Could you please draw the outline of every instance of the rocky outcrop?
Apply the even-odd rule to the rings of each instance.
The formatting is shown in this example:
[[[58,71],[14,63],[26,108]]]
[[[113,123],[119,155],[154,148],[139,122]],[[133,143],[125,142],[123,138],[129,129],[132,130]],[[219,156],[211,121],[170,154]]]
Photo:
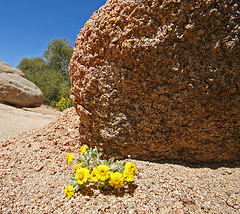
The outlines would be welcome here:
[[[109,156],[125,158],[129,155],[133,158],[153,161],[165,159],[172,159],[193,162],[206,162],[235,161],[240,159],[240,61],[239,38],[239,3],[235,0],[231,1],[223,0],[219,2],[212,0],[207,1],[191,0],[174,1],[136,0],[108,0],[106,4],[93,14],[79,34],[76,41],[73,56],[70,63],[70,71],[72,83],[71,96],[74,105],[81,119],[80,130],[81,141],[91,146],[96,146]]]
[[[23,107],[37,107],[42,105],[43,101],[43,95],[40,89],[33,83],[27,80],[24,75],[20,70],[9,65],[1,61],[0,62],[0,103],[4,103],[9,104],[16,106]]]

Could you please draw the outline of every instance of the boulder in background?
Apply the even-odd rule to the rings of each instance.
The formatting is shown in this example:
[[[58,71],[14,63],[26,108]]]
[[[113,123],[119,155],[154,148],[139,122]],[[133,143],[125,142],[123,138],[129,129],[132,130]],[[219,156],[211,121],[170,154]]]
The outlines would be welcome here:
[[[37,107],[42,105],[43,101],[43,95],[41,91],[36,85],[25,78],[24,74],[20,70],[9,65],[1,61],[0,62],[0,103],[4,103],[9,104],[20,107]]]

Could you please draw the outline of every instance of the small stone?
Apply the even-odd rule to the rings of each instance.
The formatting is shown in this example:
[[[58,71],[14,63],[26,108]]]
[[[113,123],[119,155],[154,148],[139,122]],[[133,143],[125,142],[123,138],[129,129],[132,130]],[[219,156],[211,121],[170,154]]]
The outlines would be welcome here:
[[[88,196],[86,196],[84,197],[86,201],[89,201],[91,198]]]
[[[36,167],[35,170],[37,172],[41,171],[44,167],[44,165],[40,165]]]
[[[135,209],[130,209],[129,212],[129,214],[133,214],[137,213],[137,210]]]
[[[227,193],[225,194],[229,196],[233,193],[232,192],[228,190],[229,191],[224,192]]]

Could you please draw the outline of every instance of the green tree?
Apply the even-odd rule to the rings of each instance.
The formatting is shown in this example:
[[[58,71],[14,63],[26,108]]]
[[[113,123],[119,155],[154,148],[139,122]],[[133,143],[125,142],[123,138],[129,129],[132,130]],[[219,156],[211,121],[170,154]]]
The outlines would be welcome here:
[[[46,60],[41,57],[29,58],[25,58],[21,61],[17,67],[22,70],[25,75],[27,79],[36,84],[41,90],[43,94],[44,98],[44,103],[49,104],[55,107],[56,103],[62,98],[68,98],[70,94],[70,80],[68,68],[69,62],[71,58],[73,49],[69,42],[65,39],[57,39],[50,41],[43,55]]]
[[[55,106],[58,101],[63,97],[69,97],[70,90],[70,86],[68,81],[65,80],[61,73],[60,73],[54,69],[53,69],[45,62],[43,58],[39,57],[35,57],[37,58],[25,58],[19,63],[18,68],[23,71],[23,72],[28,80],[29,80],[38,86],[42,92],[44,97],[44,103],[50,105]]]
[[[48,43],[47,48],[44,53],[43,55],[47,60],[47,64],[52,68],[58,71],[63,75],[67,77],[69,76],[69,72],[68,68],[69,66],[69,62],[71,58],[73,51],[73,49],[71,45],[68,40],[64,39],[55,39]]]

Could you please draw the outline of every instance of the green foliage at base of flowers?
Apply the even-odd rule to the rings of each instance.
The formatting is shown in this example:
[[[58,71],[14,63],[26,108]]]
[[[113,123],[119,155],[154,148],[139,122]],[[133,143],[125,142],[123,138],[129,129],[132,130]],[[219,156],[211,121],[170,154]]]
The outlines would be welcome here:
[[[71,181],[70,186],[64,188],[67,195],[68,200],[73,196],[75,192],[79,191],[83,187],[88,185],[93,182],[98,188],[112,188],[116,189],[122,187],[124,184],[124,182],[132,182],[134,177],[137,173],[137,169],[134,164],[130,162],[126,163],[125,161],[122,163],[119,161],[114,162],[114,158],[107,160],[100,160],[102,153],[99,153],[96,147],[88,149],[87,145],[81,147],[80,151],[81,155],[80,154],[77,160],[78,164],[74,165],[74,174],[70,177]],[[66,161],[69,165],[74,159],[74,155],[75,154],[71,153],[66,156]]]
[[[61,98],[56,105],[56,107],[59,111],[63,111],[67,109],[68,108],[72,107],[73,105],[72,106],[72,101],[68,98]]]

